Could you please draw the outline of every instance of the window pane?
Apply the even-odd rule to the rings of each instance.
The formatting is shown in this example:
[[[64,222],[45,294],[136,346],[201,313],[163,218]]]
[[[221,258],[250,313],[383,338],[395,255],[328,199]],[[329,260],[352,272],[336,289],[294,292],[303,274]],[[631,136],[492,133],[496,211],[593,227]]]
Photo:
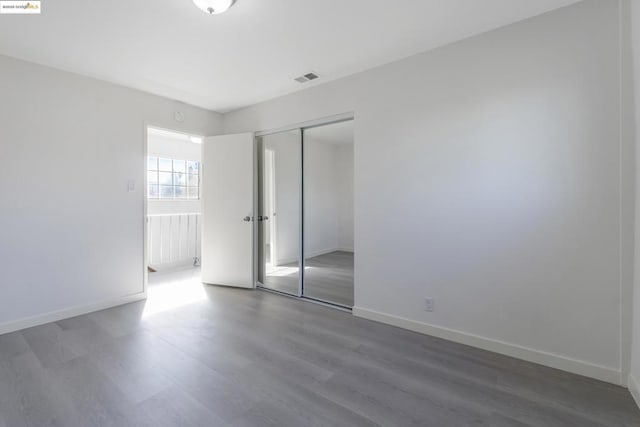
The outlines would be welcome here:
[[[182,173],[174,173],[173,179],[173,183],[174,185],[185,186],[186,184],[186,175]]]
[[[199,188],[197,187],[189,187],[188,190],[188,198],[191,199],[199,199]]]
[[[195,174],[197,174],[199,171],[199,162],[193,161],[188,161],[187,164],[188,173]]]
[[[148,198],[158,198],[159,194],[159,190],[158,185],[149,185],[148,188]]]
[[[159,170],[162,171],[171,172],[172,170],[172,159],[160,158],[159,161]]]
[[[157,170],[158,168],[158,158],[149,156],[148,159],[148,170]]]
[[[152,172],[148,172],[147,175],[148,184],[158,184],[158,173],[154,171]]]
[[[162,185],[172,185],[173,183],[172,178],[173,174],[169,172],[160,172],[159,175],[159,183]]]
[[[160,198],[173,198],[174,196],[174,187],[172,186],[162,186],[161,184],[160,189]]]
[[[186,198],[187,196],[186,187],[178,186],[175,187],[175,198]]]
[[[178,172],[185,173],[186,171],[186,162],[183,160],[173,160],[173,170],[174,172]]]

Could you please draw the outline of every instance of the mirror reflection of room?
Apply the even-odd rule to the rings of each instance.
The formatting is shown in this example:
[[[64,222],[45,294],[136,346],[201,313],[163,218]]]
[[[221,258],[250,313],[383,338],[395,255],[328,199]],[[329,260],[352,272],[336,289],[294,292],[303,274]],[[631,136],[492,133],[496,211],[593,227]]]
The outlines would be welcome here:
[[[259,195],[260,213],[259,219],[260,257],[260,267],[259,280],[265,288],[294,295],[299,295],[300,278],[299,273],[300,247],[300,202],[301,160],[301,131],[297,129],[264,136],[260,139],[260,176],[261,182]]]
[[[304,251],[305,257],[304,296],[348,307],[353,307],[354,295],[354,261],[353,156],[353,120],[303,130],[304,181]]]

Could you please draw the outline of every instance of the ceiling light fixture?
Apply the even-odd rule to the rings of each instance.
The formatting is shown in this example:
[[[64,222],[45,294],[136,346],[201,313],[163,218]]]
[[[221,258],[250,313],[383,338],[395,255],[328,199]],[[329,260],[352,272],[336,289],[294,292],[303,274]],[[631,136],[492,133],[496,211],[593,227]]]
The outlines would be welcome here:
[[[224,13],[233,6],[236,0],[192,0],[195,5],[204,12],[211,15]]]

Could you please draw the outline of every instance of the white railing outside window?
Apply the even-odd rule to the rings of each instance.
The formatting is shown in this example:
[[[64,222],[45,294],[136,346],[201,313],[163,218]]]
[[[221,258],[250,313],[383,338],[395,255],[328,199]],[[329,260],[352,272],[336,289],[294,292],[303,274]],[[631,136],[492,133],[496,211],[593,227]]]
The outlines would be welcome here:
[[[150,266],[157,270],[165,270],[174,268],[198,265],[201,255],[201,244],[200,240],[201,224],[200,213],[190,212],[186,213],[164,214],[151,214],[147,216],[148,238],[148,253]]]

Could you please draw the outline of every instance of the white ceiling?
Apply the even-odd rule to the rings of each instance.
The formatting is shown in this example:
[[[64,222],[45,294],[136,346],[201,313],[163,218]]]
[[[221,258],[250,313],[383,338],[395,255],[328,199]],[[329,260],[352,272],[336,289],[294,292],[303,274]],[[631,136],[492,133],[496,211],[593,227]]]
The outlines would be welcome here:
[[[42,0],[42,15],[0,15],[0,53],[105,80],[220,112],[224,112],[289,93],[387,63],[573,3],[578,0],[240,0],[228,13],[209,17],[193,5],[191,0]],[[303,84],[293,82],[294,78],[311,70],[321,74],[321,79]]]

